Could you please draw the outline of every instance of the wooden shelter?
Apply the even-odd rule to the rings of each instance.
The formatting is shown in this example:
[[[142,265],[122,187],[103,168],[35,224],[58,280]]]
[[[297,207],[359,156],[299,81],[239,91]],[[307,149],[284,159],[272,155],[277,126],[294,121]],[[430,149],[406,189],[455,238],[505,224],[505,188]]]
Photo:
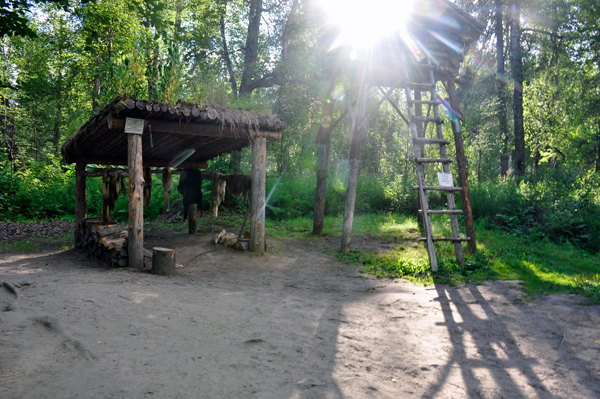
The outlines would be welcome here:
[[[200,107],[193,104],[174,106],[153,101],[117,97],[97,114],[93,116],[72,135],[63,145],[62,152],[65,163],[76,163],[76,225],[86,221],[86,177],[102,175],[97,171],[86,171],[87,164],[128,166],[128,170],[110,171],[128,177],[129,222],[127,251],[129,266],[142,269],[143,265],[143,192],[144,186],[143,169],[150,167],[168,168],[175,166],[188,169],[206,168],[208,161],[222,154],[252,145],[252,178],[250,219],[251,225],[250,250],[259,253],[264,253],[265,221],[266,140],[280,140],[284,123],[279,117],[211,106]]]
[[[460,120],[464,117],[459,109],[455,89],[455,80],[467,49],[484,32],[485,24],[470,15],[448,0],[420,0],[414,2],[412,12],[394,33],[369,46],[356,49],[351,43],[339,44],[334,29],[324,37],[321,44],[329,51],[330,59],[329,69],[326,73],[331,93],[340,79],[350,83],[355,96],[346,95],[346,110],[338,120],[321,127],[317,136],[319,148],[317,187],[313,233],[320,233],[323,227],[324,207],[330,138],[331,131],[346,114],[350,117],[351,141],[349,152],[350,167],[347,190],[341,248],[344,253],[349,252],[359,167],[360,150],[365,133],[365,123],[382,102],[388,101],[411,129],[416,166],[421,217],[424,222],[429,253],[433,271],[438,268],[432,241],[455,241],[457,258],[462,265],[462,254],[461,241],[468,241],[469,251],[475,252],[476,246]],[[444,139],[439,105],[450,115],[455,144],[460,187],[446,187],[432,186],[425,183],[424,164],[440,163],[446,176],[450,171],[448,164],[453,161],[446,156],[446,145],[451,142]],[[432,237],[429,214],[450,214],[453,237]],[[448,192],[448,210],[428,210],[426,190],[439,190]],[[366,98],[368,90],[373,86],[378,87],[382,97],[373,109],[366,110]],[[407,116],[390,97],[396,89],[403,89],[407,102]],[[425,145],[439,145],[440,158],[425,158]],[[331,95],[326,100],[324,119],[332,120],[333,105],[336,95]],[[467,237],[459,237],[457,214],[464,214]],[[462,195],[464,210],[455,210],[453,192],[459,191]],[[437,95],[436,87],[439,80],[443,83],[450,98],[444,100]],[[437,138],[425,139],[427,123],[436,124]],[[427,106],[427,114],[423,115],[423,106]],[[352,103],[348,100],[352,97],[356,100]]]

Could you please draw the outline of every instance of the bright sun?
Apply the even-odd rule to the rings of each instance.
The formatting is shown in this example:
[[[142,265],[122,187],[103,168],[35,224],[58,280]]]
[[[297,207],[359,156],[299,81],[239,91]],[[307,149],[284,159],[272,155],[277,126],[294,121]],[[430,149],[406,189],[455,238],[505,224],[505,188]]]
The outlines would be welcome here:
[[[340,35],[336,44],[350,44],[356,48],[365,47],[392,33],[402,31],[405,23],[413,9],[413,0],[323,0],[321,5],[327,14],[330,24],[340,28]]]

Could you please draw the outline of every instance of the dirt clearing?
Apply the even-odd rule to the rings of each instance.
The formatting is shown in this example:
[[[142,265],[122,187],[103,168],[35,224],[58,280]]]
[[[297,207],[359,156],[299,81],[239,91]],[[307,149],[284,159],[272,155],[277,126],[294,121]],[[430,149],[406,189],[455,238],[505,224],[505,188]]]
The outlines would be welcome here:
[[[160,246],[176,249],[177,263],[185,263],[206,251],[169,278],[132,271],[106,268],[73,251],[40,250],[34,253],[0,253],[0,280],[11,283],[0,286],[0,398],[457,398],[600,398],[600,306],[581,306],[582,297],[563,295],[546,296],[533,303],[514,303],[522,294],[515,282],[497,282],[454,288],[442,285],[421,287],[405,281],[377,280],[358,272],[358,266],[341,264],[318,249],[328,244],[326,239],[304,240],[269,239],[269,253],[263,257],[209,244],[210,235],[174,235],[148,241],[145,247]]]

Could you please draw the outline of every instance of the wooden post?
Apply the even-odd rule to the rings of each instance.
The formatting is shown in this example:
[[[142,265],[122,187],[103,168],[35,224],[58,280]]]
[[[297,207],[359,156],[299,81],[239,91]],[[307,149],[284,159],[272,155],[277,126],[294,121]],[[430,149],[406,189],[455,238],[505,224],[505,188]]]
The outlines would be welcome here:
[[[469,189],[466,158],[464,151],[461,122],[457,119],[452,121],[452,128],[455,140],[457,164],[460,184],[463,189],[461,192],[463,204],[463,212],[465,223],[466,234],[470,239],[467,246],[469,254],[474,254],[477,248],[474,224]],[[456,94],[454,79],[448,80],[447,89],[451,106],[458,117],[459,115],[459,107],[458,98]]]
[[[84,174],[86,168],[86,164],[82,163],[77,163],[76,166],[76,206],[76,210],[75,221],[76,227],[79,227],[79,220],[80,220],[86,217],[87,210],[86,195],[86,177]]]
[[[197,232],[197,204],[191,204],[189,208],[188,209],[188,233],[191,234],[196,234]]]
[[[360,152],[364,136],[364,118],[367,89],[366,85],[359,88],[358,104],[353,125],[352,138],[349,155],[349,171],[345,205],[345,210],[343,223],[341,249],[342,253],[347,254],[350,250],[351,238],[356,196],[359,167]]]
[[[266,138],[255,138],[252,147],[252,164],[251,175],[252,181],[250,207],[251,214],[250,235],[250,242],[249,247],[250,251],[259,254],[263,254],[265,250],[265,199],[266,177]]]
[[[128,238],[128,258],[129,266],[138,269],[143,269],[143,189],[144,183],[142,161],[142,136],[139,134],[127,134],[128,138],[128,157],[129,179],[128,194],[129,215]]]

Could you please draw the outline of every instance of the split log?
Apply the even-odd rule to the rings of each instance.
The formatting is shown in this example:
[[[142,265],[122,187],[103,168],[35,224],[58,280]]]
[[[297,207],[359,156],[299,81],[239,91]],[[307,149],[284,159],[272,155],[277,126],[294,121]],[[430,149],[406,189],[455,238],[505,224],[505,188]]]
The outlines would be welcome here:
[[[175,272],[175,250],[167,248],[155,247],[152,254],[152,273],[160,275],[173,275]]]

